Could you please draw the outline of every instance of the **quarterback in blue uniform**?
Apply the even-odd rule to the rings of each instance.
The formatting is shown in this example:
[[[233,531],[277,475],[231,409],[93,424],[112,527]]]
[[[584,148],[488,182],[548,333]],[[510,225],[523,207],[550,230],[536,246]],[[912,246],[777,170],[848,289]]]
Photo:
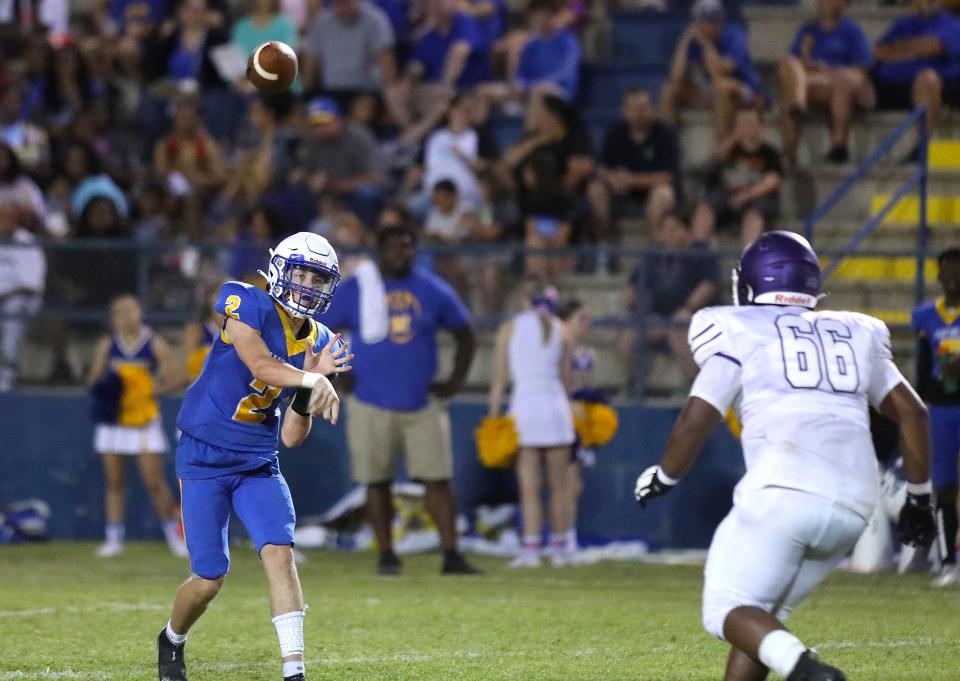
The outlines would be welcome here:
[[[313,415],[336,424],[340,400],[327,377],[350,369],[345,343],[312,318],[327,310],[340,277],[337,256],[326,239],[311,233],[298,233],[283,240],[270,254],[266,291],[235,281],[223,285],[214,307],[226,318],[198,377],[185,394],[178,421],[181,434],[175,465],[181,485],[183,526],[193,574],[178,590],[169,622],[158,637],[159,681],[187,681],[184,654],[187,632],[217,594],[229,569],[228,524],[231,508],[243,522],[261,557],[270,587],[272,613],[280,644],[284,680],[303,681],[303,597],[293,558],[294,507],[277,459],[278,437],[288,448],[300,445],[309,433]],[[292,397],[281,424],[280,403]]]

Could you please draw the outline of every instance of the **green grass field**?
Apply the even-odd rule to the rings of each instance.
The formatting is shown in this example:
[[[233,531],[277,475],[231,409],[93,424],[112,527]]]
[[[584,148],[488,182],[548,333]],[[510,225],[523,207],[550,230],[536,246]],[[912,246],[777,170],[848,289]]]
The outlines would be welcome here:
[[[312,553],[300,570],[309,611],[306,622],[308,678],[315,680],[591,680],[692,681],[721,679],[726,649],[700,628],[701,568],[612,563],[561,570],[510,571],[500,560],[478,560],[488,574],[479,578],[440,577],[438,555],[407,558],[405,576],[395,580],[372,575],[372,555]],[[154,637],[166,620],[173,593],[187,571],[186,564],[168,555],[160,545],[130,545],[125,556],[109,562],[94,558],[91,543],[0,548],[0,679],[97,679],[130,681],[156,679]],[[927,577],[866,577],[837,573],[796,612],[790,624],[798,635],[847,672],[851,681],[960,681],[960,592],[929,591]],[[221,595],[191,633],[187,656],[192,681],[280,680],[276,638],[270,620],[264,577],[252,550],[235,550],[232,572]]]

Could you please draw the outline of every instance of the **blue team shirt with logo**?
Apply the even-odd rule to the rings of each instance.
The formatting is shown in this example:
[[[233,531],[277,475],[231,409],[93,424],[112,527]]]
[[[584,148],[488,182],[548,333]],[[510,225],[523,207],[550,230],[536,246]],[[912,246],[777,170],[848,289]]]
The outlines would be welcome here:
[[[828,31],[823,28],[818,20],[808,22],[798,30],[790,51],[792,55],[811,59],[835,67],[860,67],[869,68],[873,63],[871,47],[868,38],[860,26],[848,17],[843,17],[833,29]]]
[[[912,313],[912,325],[917,335],[921,338],[921,342],[927,343],[934,361],[932,363],[932,377],[939,382],[943,377],[936,357],[941,354],[946,354],[956,358],[960,357],[960,315],[954,316],[946,307],[942,297],[934,301],[926,303],[914,309]]]
[[[733,61],[735,65],[734,78],[749,87],[754,94],[762,92],[762,83],[752,64],[746,30],[741,27],[727,22],[723,27],[717,42],[716,48],[720,55]],[[688,61],[705,71],[705,63],[703,49],[697,41],[691,41],[688,51]]]
[[[203,455],[187,447],[178,449],[176,468],[179,479],[200,479],[257,469],[276,462],[282,402],[294,393],[295,389],[268,386],[257,380],[241,360],[224,331],[214,341],[199,376],[185,393],[177,423],[179,429],[191,437],[212,446]],[[317,352],[328,343],[332,335],[325,326],[309,319],[310,331],[303,339],[297,339],[291,327],[291,319],[264,290],[239,282],[228,282],[222,287],[215,305],[216,312],[239,320],[257,331],[275,358],[302,370],[308,343]]]
[[[322,317],[329,328],[355,331],[351,340],[351,351],[355,353],[352,372],[356,382],[354,392],[357,399],[380,408],[398,411],[415,411],[427,406],[429,387],[437,371],[437,347],[436,334],[438,330],[458,331],[469,323],[469,313],[454,291],[447,283],[430,273],[415,269],[410,276],[402,279],[384,278],[389,314],[389,330],[387,339],[375,344],[365,344],[359,334],[359,287],[356,278],[347,279],[339,286],[331,308]]]

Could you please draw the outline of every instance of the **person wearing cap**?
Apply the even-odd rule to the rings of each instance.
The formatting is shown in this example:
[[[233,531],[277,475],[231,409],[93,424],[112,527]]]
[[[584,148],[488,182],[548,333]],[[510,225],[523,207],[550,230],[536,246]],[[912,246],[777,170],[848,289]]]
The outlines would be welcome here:
[[[844,14],[851,0],[819,0],[819,17],[806,23],[797,32],[788,55],[780,61],[779,71],[781,123],[784,157],[791,164],[795,164],[802,126],[810,106],[828,111],[830,126],[831,147],[825,159],[828,163],[841,164],[849,160],[847,142],[854,110],[871,110],[875,102],[875,93],[869,78],[869,71],[873,61],[869,42],[862,28]]]
[[[713,110],[715,140],[718,145],[732,131],[734,114],[738,106],[748,103],[759,107],[764,101],[760,79],[752,64],[745,30],[741,27],[725,21],[725,10],[720,0],[697,0],[692,9],[693,20],[681,37],[674,52],[668,79],[663,88],[660,101],[664,118],[676,125],[678,108],[682,106]]]
[[[325,195],[337,198],[369,227],[375,224],[377,216],[384,200],[382,160],[374,138],[368,130],[343,118],[338,105],[332,98],[320,97],[310,101],[306,110],[311,131],[296,152],[296,166],[290,175],[290,181],[304,185],[318,199]]]
[[[542,470],[545,466],[549,493],[548,510],[552,562],[555,568],[571,564],[572,550],[569,541],[570,518],[567,509],[568,469],[575,437],[570,399],[573,346],[569,332],[557,315],[559,296],[554,286],[544,288],[537,280],[528,281],[525,309],[503,324],[497,332],[489,397],[488,417],[499,418],[508,381],[512,383],[509,413],[515,424],[520,448],[516,463],[522,517],[523,547],[510,566],[516,568],[532,568],[541,565],[541,544],[544,514],[541,500]]]
[[[395,476],[395,445],[402,444],[408,477],[425,485],[425,505],[436,524],[443,552],[443,574],[478,574],[457,550],[456,507],[451,481],[454,472],[449,419],[445,401],[463,389],[475,352],[475,335],[468,311],[453,289],[437,276],[414,266],[417,239],[412,229],[402,224],[381,228],[377,235],[377,262],[368,262],[339,285],[336,298],[322,319],[329,328],[353,331],[351,345],[356,354],[351,375],[355,386],[347,404],[347,434],[354,480],[366,486],[366,506],[380,552],[377,572],[383,576],[398,576],[403,567],[393,548],[392,521],[394,512],[391,487]],[[452,370],[445,381],[435,382],[438,365],[437,334],[441,331],[451,332],[456,346]]]

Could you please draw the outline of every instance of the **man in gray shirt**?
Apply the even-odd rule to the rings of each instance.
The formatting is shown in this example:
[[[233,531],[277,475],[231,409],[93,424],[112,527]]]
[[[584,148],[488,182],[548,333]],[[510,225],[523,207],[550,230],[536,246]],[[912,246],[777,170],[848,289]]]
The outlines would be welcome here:
[[[384,200],[384,184],[383,162],[374,137],[367,129],[342,118],[337,103],[330,98],[320,97],[309,102],[307,112],[311,129],[299,147],[296,156],[296,168],[290,175],[291,183],[304,183],[317,198],[324,194],[335,196],[369,227],[373,228]]]
[[[368,0],[332,0],[329,8],[322,10],[311,23],[302,47],[305,58],[302,65],[304,85],[309,90],[318,87],[329,93],[367,93],[380,92],[396,80],[396,58],[394,53],[395,39],[393,29],[386,14]]]

